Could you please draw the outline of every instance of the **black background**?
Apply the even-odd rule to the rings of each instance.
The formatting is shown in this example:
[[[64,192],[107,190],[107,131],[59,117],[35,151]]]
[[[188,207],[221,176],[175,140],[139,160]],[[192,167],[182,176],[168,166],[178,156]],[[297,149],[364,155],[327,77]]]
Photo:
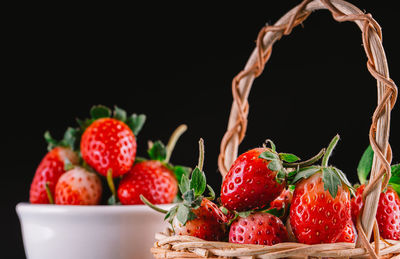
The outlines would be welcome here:
[[[263,5],[250,4],[219,7],[196,3],[175,5],[151,3],[146,6],[114,6],[97,4],[92,6],[21,6],[12,10],[6,25],[7,58],[3,85],[2,106],[6,119],[2,122],[3,150],[1,198],[2,243],[2,254],[8,254],[8,258],[25,258],[15,204],[28,201],[30,184],[36,168],[47,150],[42,136],[46,129],[59,139],[66,127],[75,124],[75,118],[87,118],[90,107],[95,104],[117,105],[132,113],[146,113],[148,119],[138,139],[138,155],[146,156],[146,140],[167,140],[172,131],[181,123],[186,123],[189,128],[177,145],[171,161],[176,164],[194,166],[197,162],[197,142],[200,137],[205,138],[206,152],[205,170],[210,184],[218,191],[222,180],[216,167],[220,141],[226,129],[232,99],[231,80],[242,69],[254,47],[257,34],[266,22],[273,23],[300,1],[264,1]],[[304,23],[277,43],[261,77],[256,80],[249,97],[250,109],[247,135],[240,148],[240,152],[262,144],[267,137],[273,139],[279,151],[295,153],[303,158],[308,158],[327,145],[335,134],[339,133],[342,139],[330,161],[344,171],[352,182],[356,182],[356,169],[359,158],[368,144],[368,133],[372,115],[376,105],[376,82],[366,69],[367,59],[363,50],[360,31],[354,23],[337,23],[326,10],[311,15]],[[400,65],[397,13],[394,4],[381,1],[351,1],[361,9],[371,13],[383,28],[383,39],[392,79],[397,82]],[[392,112],[391,142],[394,154],[394,162],[400,162],[400,114],[398,106]]]

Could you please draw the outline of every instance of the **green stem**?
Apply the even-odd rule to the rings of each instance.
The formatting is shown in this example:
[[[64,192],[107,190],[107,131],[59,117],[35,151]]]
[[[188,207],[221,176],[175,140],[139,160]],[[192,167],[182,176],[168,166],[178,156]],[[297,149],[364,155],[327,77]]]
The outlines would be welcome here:
[[[183,133],[187,130],[187,126],[184,124],[182,124],[173,132],[170,138],[166,147],[167,152],[165,162],[168,163],[170,159],[172,152],[178,140]]]
[[[203,170],[204,158],[204,140],[201,138],[200,137],[199,144],[199,154],[198,167],[200,170],[201,171]]]
[[[153,204],[148,200],[141,194],[140,197],[141,201],[145,204],[149,206],[150,208],[154,209],[154,210],[164,214],[166,214],[169,212],[166,210],[162,209],[158,207]]]
[[[51,183],[47,182],[45,184],[45,190],[50,204],[54,204],[54,200],[50,190],[49,185]]]
[[[274,143],[271,139],[266,139],[265,142],[267,145],[269,143],[271,147],[271,148],[275,153],[276,151],[276,147]]]
[[[322,158],[322,157],[325,153],[325,148],[323,148],[318,154],[311,158],[305,161],[301,162],[292,163],[282,162],[283,166],[287,168],[292,168],[303,167],[311,165],[318,161],[318,160]]]
[[[116,197],[116,192],[114,183],[112,175],[112,169],[110,168],[107,172],[107,182],[110,190],[113,196]]]
[[[331,141],[328,147],[322,160],[322,165],[323,167],[327,167],[328,166],[328,162],[333,150],[338,142],[340,138],[341,137],[337,134]]]

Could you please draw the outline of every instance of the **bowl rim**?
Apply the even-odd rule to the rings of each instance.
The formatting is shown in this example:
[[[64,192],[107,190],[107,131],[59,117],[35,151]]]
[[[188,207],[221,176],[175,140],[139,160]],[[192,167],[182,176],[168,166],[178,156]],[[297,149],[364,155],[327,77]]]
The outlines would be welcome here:
[[[21,202],[16,205],[16,212],[19,214],[66,214],[64,213],[73,214],[97,214],[108,215],[126,213],[138,213],[149,212],[160,213],[155,211],[146,205],[65,205],[43,204],[32,204],[28,202]],[[168,210],[177,204],[162,204],[157,206],[163,209]]]

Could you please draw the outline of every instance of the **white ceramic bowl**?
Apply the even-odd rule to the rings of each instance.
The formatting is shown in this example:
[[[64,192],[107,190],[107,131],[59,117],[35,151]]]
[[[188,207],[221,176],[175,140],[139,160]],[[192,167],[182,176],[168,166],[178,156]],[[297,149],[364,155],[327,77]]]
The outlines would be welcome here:
[[[131,259],[138,258],[142,259],[153,258],[149,250],[155,241],[154,234],[166,229],[168,223],[163,221],[164,215],[144,205],[118,206],[76,206],[54,205],[40,205],[25,203],[20,203],[15,207],[20,220],[25,251],[27,259]],[[158,206],[168,211],[172,204]]]

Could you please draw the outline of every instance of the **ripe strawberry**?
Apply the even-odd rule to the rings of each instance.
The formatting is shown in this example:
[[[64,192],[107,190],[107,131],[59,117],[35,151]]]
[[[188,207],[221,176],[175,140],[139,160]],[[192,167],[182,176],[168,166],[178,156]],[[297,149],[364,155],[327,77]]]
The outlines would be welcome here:
[[[382,192],[380,195],[378,207],[376,217],[379,229],[380,234],[383,238],[387,239],[400,240],[400,199],[398,195],[394,189],[389,186],[386,191]],[[357,218],[357,217],[360,212],[363,205],[362,198],[362,194],[366,185],[362,185],[357,189],[356,196],[352,198],[351,202],[352,218],[355,223]]]
[[[47,131],[45,134],[45,138],[49,143],[49,151],[41,161],[37,169],[30,187],[30,202],[33,203],[46,204],[50,203],[46,189],[46,183],[47,183],[50,193],[53,197],[56,183],[61,175],[65,172],[65,166],[68,164],[77,164],[79,159],[77,154],[71,149],[74,144],[74,139],[73,135],[74,129],[68,127],[63,140],[59,142],[53,139]]]
[[[229,236],[229,242],[233,243],[250,244],[269,245],[274,245],[288,240],[288,236],[286,228],[282,222],[279,218],[268,213],[258,212],[245,217],[240,217],[233,222],[230,229]]]
[[[55,190],[55,203],[63,205],[95,205],[99,203],[101,196],[102,191],[102,187],[101,182],[98,176],[94,173],[89,172],[84,169],[80,167],[75,167],[64,174],[60,177],[57,183]]]
[[[292,182],[296,185],[290,210],[290,222],[294,235],[299,242],[308,244],[327,243],[332,243],[337,241],[351,217],[350,206],[350,196],[349,189],[351,186],[342,171],[334,167],[328,166],[328,159],[339,138],[338,134],[331,142],[322,161],[322,166],[312,166],[298,170]]]
[[[148,153],[151,160],[146,160],[136,163],[129,172],[125,174],[118,187],[118,196],[121,203],[126,205],[129,204],[143,204],[140,198],[140,194],[144,196],[152,203],[157,204],[165,204],[173,202],[178,192],[178,182],[181,178],[182,174],[188,174],[190,169],[180,166],[172,166],[169,161],[173,147],[181,134],[187,129],[186,125],[181,125],[173,133],[166,148],[161,141],[157,141],[149,148]]]
[[[225,231],[223,225],[221,224],[226,218],[216,205],[207,199],[203,198],[202,202],[199,208],[191,210],[196,217],[187,221],[186,224],[182,224],[176,216],[171,224],[176,235],[185,235],[194,236],[205,240],[214,241],[220,241],[224,239],[225,235]]]
[[[346,225],[345,229],[343,231],[340,236],[337,240],[336,242],[342,242],[355,243],[355,242],[357,239],[357,233],[353,221],[349,221]]]
[[[95,170],[103,176],[107,176],[107,174],[112,173],[112,177],[116,177],[124,174],[128,172],[132,166],[134,162],[136,154],[136,140],[135,136],[143,125],[145,119],[144,114],[138,117],[135,114],[128,118],[126,116],[126,112],[116,107],[114,113],[114,118],[110,118],[111,112],[107,107],[101,106],[94,106],[91,111],[92,119],[81,122],[81,126],[85,129],[81,138],[81,142],[80,147],[83,159]]]
[[[168,219],[176,235],[189,235],[211,241],[216,240],[216,241],[224,239],[225,234],[224,225],[220,222],[227,222],[227,218],[219,208],[215,204],[208,200],[209,199],[213,200],[215,198],[215,194],[211,187],[206,184],[206,178],[204,172],[202,171],[204,154],[203,143],[202,138],[199,143],[200,147],[199,165],[192,171],[190,181],[186,174],[182,174],[179,188],[182,194],[183,202],[179,203],[168,211],[163,210],[150,203],[142,194],[141,197],[142,201],[153,209],[166,214],[165,219]],[[212,197],[206,198],[202,195],[205,191],[207,187]]]
[[[307,161],[295,163],[299,158],[293,154],[285,153],[277,153],[275,146],[272,141],[268,140],[272,148],[263,147],[250,150],[240,155],[234,162],[231,167],[222,184],[221,191],[221,204],[229,210],[242,211],[252,210],[262,208],[266,206],[280,195],[286,185],[285,181],[287,174],[286,167],[300,167],[311,164],[322,157],[324,149],[316,156]]]
[[[245,211],[260,208],[267,205],[276,198],[281,193],[285,186],[284,179],[278,175],[278,170],[272,170],[267,166],[272,162],[260,157],[261,154],[268,151],[272,151],[268,148],[255,148],[242,154],[236,159],[222,183],[221,192],[221,201],[224,207],[230,210]],[[278,177],[282,178],[279,180],[276,178]]]
[[[293,195],[293,190],[290,188],[286,188],[288,189],[284,189],[280,195],[274,200],[270,203],[270,209],[276,208],[277,210],[288,208],[292,201]]]
[[[133,167],[123,178],[120,183],[118,189],[118,196],[121,203],[125,205],[130,204],[144,204],[140,199],[140,195],[147,197],[150,202],[156,204],[161,204],[172,203],[178,192],[178,186],[177,181],[172,170],[168,169],[162,162],[155,160],[150,160],[136,163]]]

